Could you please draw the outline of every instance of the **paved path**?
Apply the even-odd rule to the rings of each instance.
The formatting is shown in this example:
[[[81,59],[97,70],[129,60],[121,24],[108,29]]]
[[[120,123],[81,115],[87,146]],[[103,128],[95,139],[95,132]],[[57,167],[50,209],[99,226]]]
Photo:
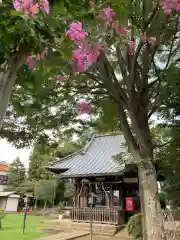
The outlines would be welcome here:
[[[116,237],[114,236],[115,237],[101,236],[95,235],[97,236],[93,236],[92,239],[93,240],[133,240],[129,238]],[[74,239],[76,240],[90,240],[90,236],[88,235],[88,236],[81,237],[79,238]]]
[[[92,240],[131,240],[133,239],[129,237],[127,233],[126,229],[123,229],[123,230],[119,232],[119,233],[114,236],[103,236],[97,235],[92,237]],[[89,234],[88,236],[85,236],[81,237],[75,239],[77,240],[89,240],[90,238]]]
[[[57,234],[51,235],[44,237],[36,239],[37,240],[70,240],[75,239],[81,237],[83,237],[89,235],[89,233],[82,231],[72,231],[68,232],[62,232]]]
[[[74,240],[72,239],[81,240],[89,240],[90,238],[89,234],[88,232],[80,231],[70,231],[68,232],[63,232],[56,234],[51,235],[44,237],[36,239],[37,240]],[[131,240],[131,238],[129,238],[127,233],[125,229],[123,230],[114,236],[103,236],[97,235],[92,238],[94,240]]]

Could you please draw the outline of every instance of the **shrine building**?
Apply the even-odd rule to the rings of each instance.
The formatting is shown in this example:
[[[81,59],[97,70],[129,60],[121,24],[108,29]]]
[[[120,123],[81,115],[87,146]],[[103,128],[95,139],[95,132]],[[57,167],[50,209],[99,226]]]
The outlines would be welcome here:
[[[84,148],[66,157],[57,160],[49,167],[49,170],[57,174],[59,174],[61,179],[69,179],[75,184],[75,191],[72,205],[70,208],[70,217],[72,221],[82,222],[86,222],[90,221],[90,217],[92,217],[93,222],[117,225],[121,225],[125,223],[131,215],[140,211],[140,201],[137,169],[117,160],[117,158],[124,150],[123,145],[125,142],[123,135],[110,135],[96,136],[95,134]]]

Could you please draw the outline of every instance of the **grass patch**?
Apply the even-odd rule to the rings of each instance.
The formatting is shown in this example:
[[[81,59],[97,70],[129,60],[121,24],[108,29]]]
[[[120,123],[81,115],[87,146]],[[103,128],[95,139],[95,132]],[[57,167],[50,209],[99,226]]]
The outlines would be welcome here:
[[[41,230],[40,224],[40,220],[42,220],[42,217],[28,215],[26,221],[26,225],[25,232],[23,235],[22,232],[23,218],[24,218],[23,214],[9,214],[8,213],[2,222],[2,230],[0,230],[0,239],[9,240],[32,240],[35,238],[37,238],[45,235]]]

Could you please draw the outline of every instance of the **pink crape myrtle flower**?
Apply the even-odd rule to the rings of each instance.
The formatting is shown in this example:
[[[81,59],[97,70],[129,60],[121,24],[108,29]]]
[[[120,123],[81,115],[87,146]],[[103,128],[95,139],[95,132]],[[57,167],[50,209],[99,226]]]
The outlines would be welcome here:
[[[107,8],[103,8],[100,14],[101,18],[104,20],[105,24],[109,25],[112,21],[116,14],[113,9],[109,6]]]
[[[47,14],[49,14],[50,13],[49,2],[48,0],[41,0],[40,5],[40,9]]]
[[[135,41],[134,40],[130,40],[128,43],[129,53],[129,55],[134,55],[135,53]]]
[[[18,11],[22,11],[26,14],[28,15],[32,15],[32,16],[37,14],[41,10],[48,14],[49,14],[49,4],[48,0],[42,0],[40,4],[39,3],[35,3],[34,0],[14,0],[13,3],[14,9]]]
[[[179,13],[180,9],[180,1],[176,7],[176,11],[178,11]]]
[[[81,22],[72,22],[69,27],[69,29],[66,33],[66,34],[71,40],[76,42],[77,43],[78,43],[83,40],[84,40],[87,35],[88,37],[88,34],[85,30],[84,32],[83,25]]]
[[[29,69],[35,69],[35,61],[34,56],[29,56],[26,61],[27,64]]]
[[[102,51],[102,46],[89,44],[90,43],[84,43],[84,44],[80,46],[76,49],[73,51],[72,56],[72,60],[74,64],[74,70],[78,72],[83,72],[85,71],[96,62],[99,56],[101,51]]]
[[[170,15],[173,10],[180,11],[180,4],[179,0],[160,0],[160,4],[163,10],[166,15]]]
[[[46,54],[46,53],[45,49],[40,55],[39,53],[35,55],[35,54],[30,55],[26,60],[26,64],[27,64],[29,69],[35,69],[36,60],[40,60],[39,61],[45,58]]]
[[[13,5],[15,9],[15,10],[20,11],[22,11],[28,15],[34,15],[38,13],[39,11],[39,7],[38,3],[35,3],[35,5],[33,0],[15,0],[13,1]]]
[[[77,114],[81,115],[83,114],[87,114],[89,115],[92,111],[92,107],[90,103],[91,102],[89,102],[85,100],[79,100],[81,101],[77,102],[76,109]]]

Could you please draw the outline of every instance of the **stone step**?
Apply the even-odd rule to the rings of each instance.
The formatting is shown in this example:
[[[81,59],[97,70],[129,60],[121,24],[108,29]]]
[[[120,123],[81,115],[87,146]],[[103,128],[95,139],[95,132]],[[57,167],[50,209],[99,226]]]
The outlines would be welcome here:
[[[132,238],[126,237],[117,237],[119,238],[114,237],[110,237],[99,235],[93,235],[92,239],[95,240],[134,240]],[[82,237],[75,239],[78,240],[89,240],[90,238],[90,236],[84,236],[86,237]]]
[[[90,223],[80,223],[68,221],[62,220],[63,221],[59,221],[59,222],[55,227],[56,231],[69,231],[67,230],[79,231],[84,230],[82,231],[90,232]],[[99,234],[108,236],[112,236],[116,234],[115,233],[125,227],[123,226],[119,226],[119,227],[112,225],[103,224],[99,224],[93,223],[93,233],[95,234]]]
[[[77,232],[75,231],[72,231],[68,232],[64,232],[56,234],[49,236],[36,239],[33,240],[71,240],[82,237],[89,235],[89,233],[83,231],[79,232],[81,231]]]
[[[90,223],[83,223],[73,222],[69,220],[64,220],[58,221],[52,220],[54,221],[43,221],[42,226],[43,231],[45,232],[49,232],[50,234],[66,232],[73,231],[78,231],[76,232],[82,231],[86,231],[84,232],[90,233]],[[121,230],[124,229],[124,225],[118,227],[113,225],[103,224],[99,224],[93,223],[93,233],[96,235],[109,236],[113,236]]]

